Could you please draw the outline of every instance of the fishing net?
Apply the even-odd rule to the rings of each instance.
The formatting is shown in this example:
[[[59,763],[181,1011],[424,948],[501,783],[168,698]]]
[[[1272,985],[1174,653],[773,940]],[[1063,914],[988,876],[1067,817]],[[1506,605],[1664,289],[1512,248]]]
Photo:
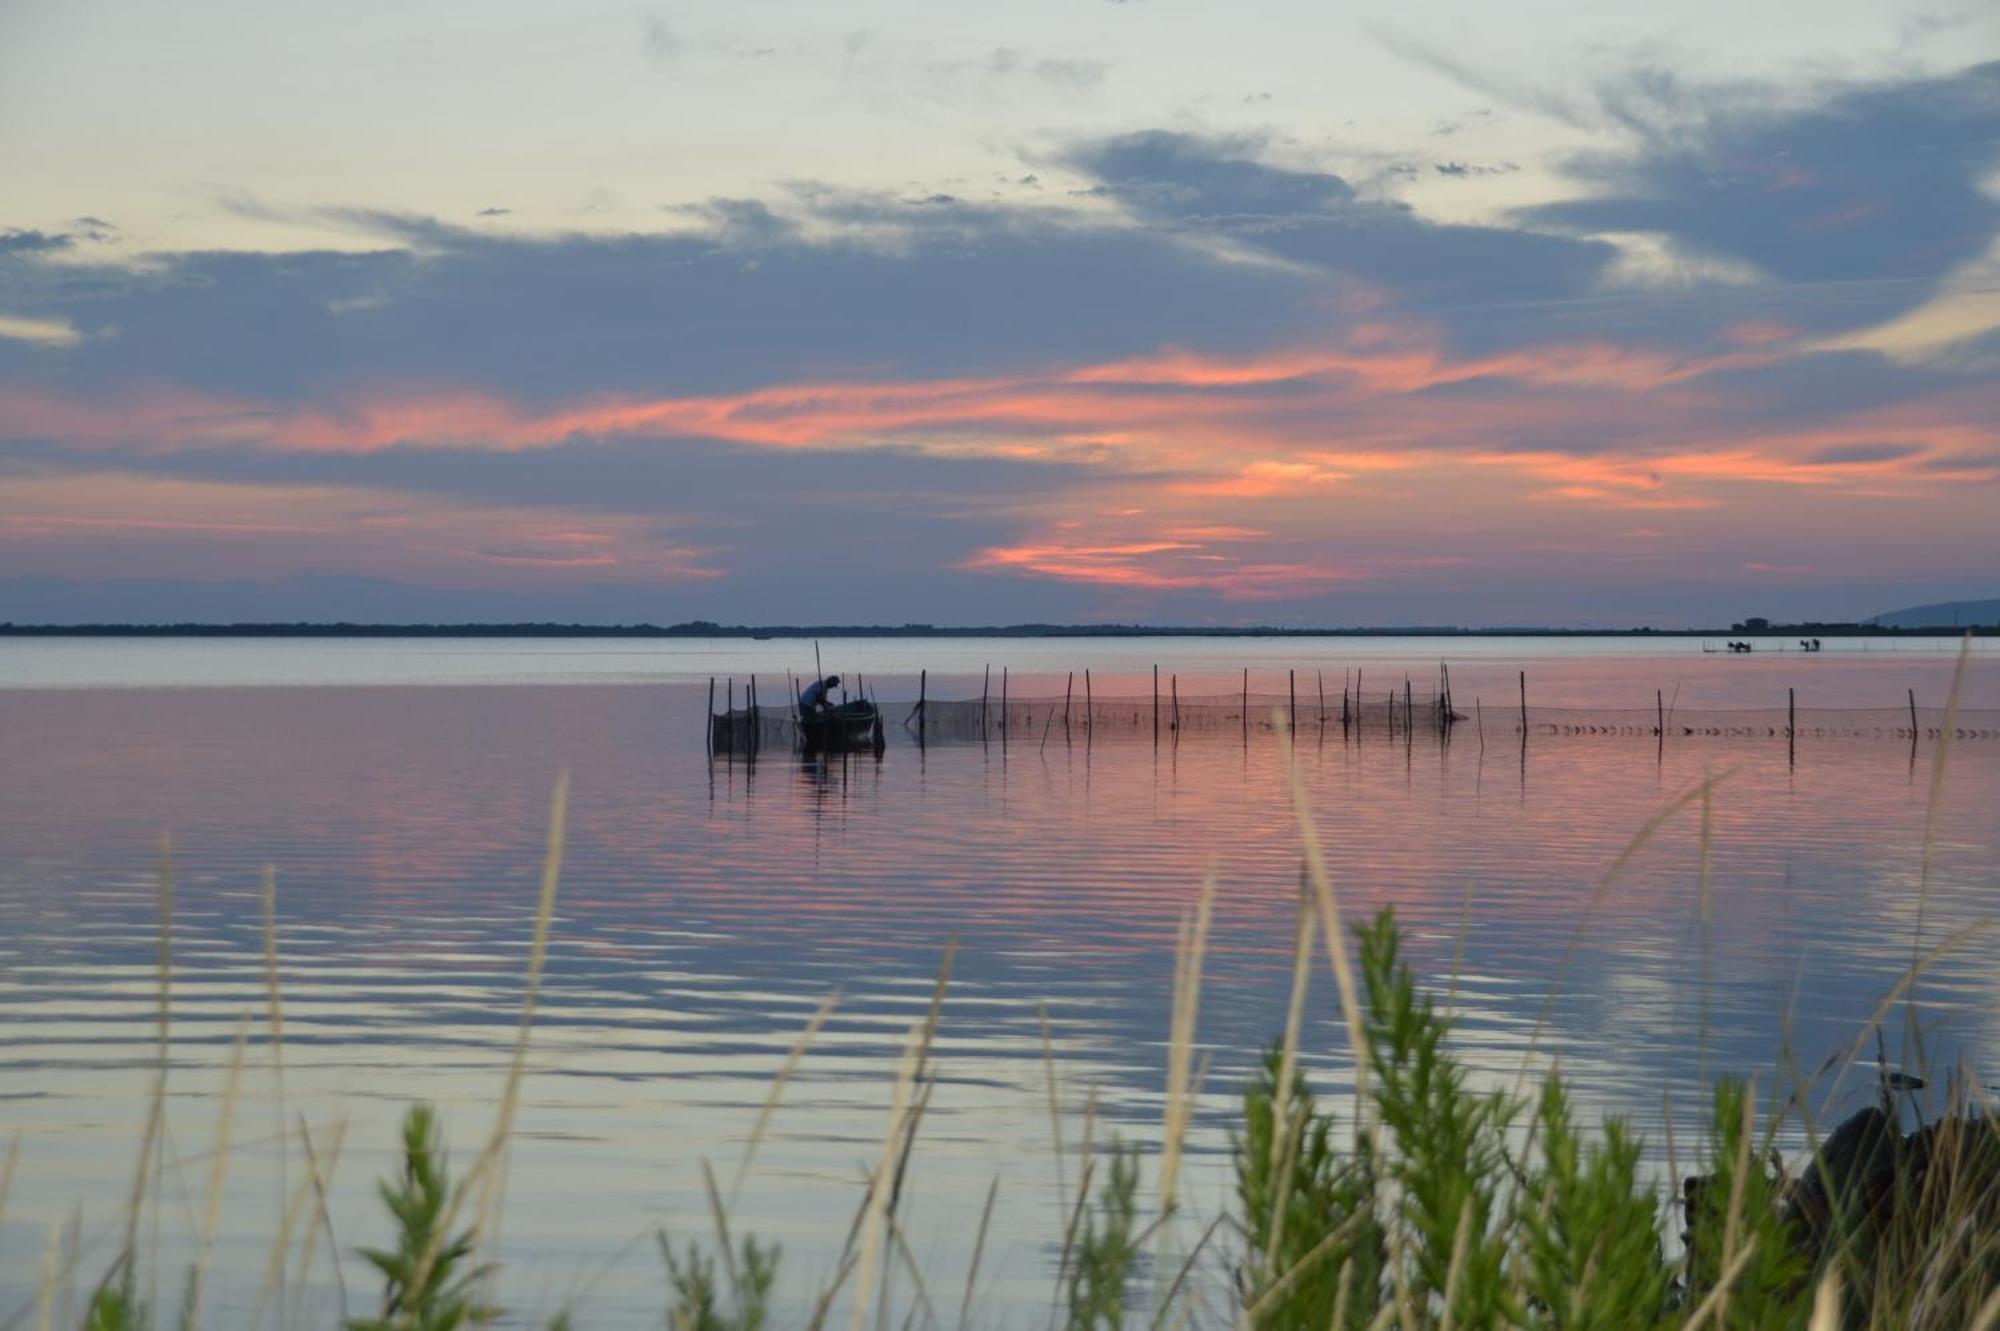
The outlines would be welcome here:
[[[1634,709],[1543,706],[1486,708],[1445,694],[1408,689],[1369,695],[1321,697],[1316,688],[1309,692],[1100,696],[1008,697],[882,702],[884,728],[891,743],[1041,742],[1045,739],[1266,736],[1286,723],[1299,736],[1341,735],[1363,741],[1375,738],[1521,737],[1524,727],[1529,738],[1637,738],[1672,741],[1703,739],[1830,739],[1936,741],[1947,732],[1946,708],[1699,708],[1667,706]],[[716,750],[732,752],[797,744],[799,733],[794,709],[762,706],[735,710],[711,718]],[[1961,708],[1948,721],[1953,741],[2000,741],[2000,708]]]

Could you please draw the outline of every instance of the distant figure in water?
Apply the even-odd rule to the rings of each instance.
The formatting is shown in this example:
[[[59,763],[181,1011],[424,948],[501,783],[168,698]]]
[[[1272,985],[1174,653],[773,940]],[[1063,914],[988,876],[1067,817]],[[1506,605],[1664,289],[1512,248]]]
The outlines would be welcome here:
[[[840,676],[831,675],[811,683],[800,693],[799,700],[801,714],[814,714],[823,712],[831,706],[831,692],[841,684]]]

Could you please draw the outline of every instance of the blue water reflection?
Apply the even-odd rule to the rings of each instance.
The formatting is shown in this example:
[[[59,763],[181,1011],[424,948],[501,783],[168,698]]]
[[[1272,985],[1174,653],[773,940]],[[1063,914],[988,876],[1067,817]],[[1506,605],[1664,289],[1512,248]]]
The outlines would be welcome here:
[[[1045,1012],[1072,1152],[1092,1093],[1106,1134],[1157,1137],[1176,931],[1211,869],[1220,885],[1198,1037],[1210,1064],[1191,1187],[1200,1210],[1223,1205],[1226,1106],[1258,1046],[1279,1030],[1289,975],[1298,850],[1278,746],[1268,737],[892,746],[882,760],[707,762],[700,740],[706,682],[0,690],[0,725],[14,757],[0,772],[0,1134],[23,1142],[0,1239],[0,1318],[33,1297],[48,1229],[82,1202],[87,1254],[105,1255],[130,1178],[155,1055],[160,834],[171,831],[174,899],[168,1235],[199,1205],[229,1052],[247,1013],[251,1051],[226,1194],[216,1299],[246,1313],[300,1148],[278,1132],[304,1115],[321,1149],[340,1148],[329,1201],[353,1297],[371,1289],[350,1250],[381,1235],[369,1180],[387,1165],[396,1117],[411,1098],[440,1101],[462,1161],[485,1131],[513,1043],[551,788],[559,770],[573,773],[567,855],[501,1241],[512,1306],[551,1308],[578,1287],[607,1323],[645,1321],[664,1298],[649,1232],[702,1230],[701,1158],[728,1178],[786,1050],[829,993],[839,1002],[788,1090],[739,1198],[740,1223],[783,1240],[797,1298],[829,1270],[881,1134],[896,1057],[952,943],[957,953],[936,1054],[939,1081],[916,1162],[917,1257],[938,1285],[956,1288],[990,1179],[1004,1178],[983,1304],[1003,1324],[1044,1307],[1060,1196],[1044,1066]],[[1561,1058],[1587,1105],[1633,1115],[1661,1141],[1668,1096],[1680,1118],[1714,1073],[1773,1075],[1784,1046],[1808,1069],[1855,1037],[1914,953],[1988,917],[1999,856],[2000,745],[1963,745],[1948,768],[1916,936],[1931,753],[1873,741],[1751,742],[1598,742],[1358,744],[1303,734],[1298,759],[1350,919],[1392,904],[1410,932],[1412,960],[1454,995],[1464,1052],[1480,1076],[1512,1080],[1546,1003],[1542,1055]],[[2000,942],[1975,932],[1926,974],[1920,990],[1933,1051],[2000,1070]],[[1813,662],[1828,693],[1940,696],[1949,657]],[[1698,805],[1669,820],[1587,913],[1611,863],[1662,802],[1723,772],[1710,812],[1714,905],[1702,918]],[[1659,658],[1580,655],[1543,661],[1549,686],[1651,696]],[[282,1103],[265,1026],[259,877],[277,868],[285,1029]],[[1319,984],[1309,1042],[1315,1078],[1344,1083],[1330,985]],[[1500,691],[1515,662],[1453,663],[1454,678]],[[340,1295],[322,1251],[306,1299],[329,1310]],[[1203,659],[1176,663],[1188,680],[1227,678]],[[883,672],[884,695],[913,696],[915,679]]]

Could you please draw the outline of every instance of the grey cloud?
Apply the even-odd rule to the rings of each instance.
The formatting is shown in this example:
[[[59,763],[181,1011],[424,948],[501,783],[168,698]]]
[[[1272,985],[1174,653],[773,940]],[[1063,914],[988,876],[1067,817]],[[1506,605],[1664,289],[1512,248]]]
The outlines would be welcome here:
[[[48,234],[39,230],[9,230],[0,233],[0,255],[46,253],[68,249],[74,244],[74,237],[65,233]]]
[[[1831,446],[1811,453],[1804,459],[1808,464],[1828,466],[1854,465],[1896,460],[1911,457],[1924,452],[1923,446],[1914,443],[1880,443]]]
[[[1226,221],[1249,218],[1291,218],[1351,202],[1356,192],[1339,175],[1279,169],[1254,160],[1262,144],[1249,138],[1204,139],[1166,131],[1146,131],[1082,146],[1071,153],[1071,164],[1098,180],[1101,190],[1144,217],[1191,221]]]
[[[683,43],[670,25],[662,18],[656,15],[648,15],[645,20],[643,36],[643,46],[648,56],[664,65],[677,61],[683,50]]]
[[[143,266],[0,266],[0,300],[33,289],[14,309],[114,331],[68,351],[59,367],[25,368],[16,350],[0,346],[0,376],[16,365],[49,387],[84,393],[131,381],[173,382],[211,392],[328,400],[357,385],[407,381],[487,387],[534,402],[596,392],[718,392],[808,376],[1000,373],[1063,359],[1130,356],[1175,339],[1246,349],[1323,325],[1313,292],[1294,277],[1194,254],[1168,233],[1085,225],[1049,210],[997,209],[821,191],[798,202],[801,210],[856,231],[894,232],[890,245],[868,236],[808,242],[768,204],[718,199],[697,210],[710,226],[684,233],[540,238],[490,235],[430,220],[347,209],[340,218],[397,246],[363,254],[203,252],[151,256]]]
[[[1257,160],[1258,142],[1250,139],[1208,139],[1154,130],[1086,146],[1072,153],[1071,164],[1099,180],[1098,188],[1143,220],[1203,232],[1291,261],[1384,286],[1406,305],[1418,309],[1573,298],[1590,291],[1616,253],[1604,242],[1516,229],[1430,223],[1398,202],[1366,198],[1338,174],[1280,168]],[[1504,330],[1478,331],[1467,317],[1458,331],[1476,341],[1509,334]]]
[[[1794,284],[1875,285],[1851,302],[1852,312],[1818,319],[1835,325],[1875,321],[1920,303],[1950,269],[1985,252],[2000,227],[2000,205],[1980,187],[2000,158],[2000,62],[1941,77],[1848,87],[1801,109],[1746,88],[1692,89],[1662,72],[1639,72],[1606,92],[1605,108],[1638,139],[1631,153],[1576,158],[1569,170],[1592,190],[1592,197],[1526,210],[1525,220],[1584,232],[1656,232],[1695,252],[1750,262],[1777,279]]]

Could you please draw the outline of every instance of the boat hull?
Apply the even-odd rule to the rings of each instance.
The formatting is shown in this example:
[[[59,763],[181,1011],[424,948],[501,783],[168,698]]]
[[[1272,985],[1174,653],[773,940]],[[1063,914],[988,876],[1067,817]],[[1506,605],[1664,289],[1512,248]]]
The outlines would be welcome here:
[[[852,751],[879,751],[885,744],[880,711],[872,702],[856,701],[818,713],[807,713],[799,718],[800,746],[812,751],[829,752]]]

